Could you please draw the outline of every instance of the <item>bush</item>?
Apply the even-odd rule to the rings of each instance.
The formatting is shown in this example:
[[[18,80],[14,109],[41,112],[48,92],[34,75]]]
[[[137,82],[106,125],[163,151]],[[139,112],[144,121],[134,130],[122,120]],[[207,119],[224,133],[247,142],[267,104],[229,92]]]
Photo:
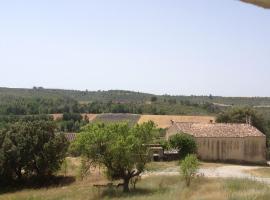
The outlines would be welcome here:
[[[194,155],[189,155],[185,157],[185,159],[181,161],[181,174],[183,177],[185,181],[187,186],[189,187],[192,179],[196,175],[197,169],[198,171],[199,162],[196,156]]]
[[[175,149],[179,150],[179,155],[181,159],[188,155],[188,154],[192,154],[196,153],[197,149],[197,145],[195,139],[191,136],[184,133],[180,133],[170,137],[169,140],[170,146]]]

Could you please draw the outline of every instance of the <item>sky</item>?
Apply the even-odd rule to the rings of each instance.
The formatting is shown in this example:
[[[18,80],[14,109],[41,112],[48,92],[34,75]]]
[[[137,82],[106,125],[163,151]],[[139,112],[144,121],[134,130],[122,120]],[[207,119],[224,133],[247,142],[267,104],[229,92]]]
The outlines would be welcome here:
[[[157,94],[188,95],[251,96],[270,96],[269,78],[270,74],[270,11],[234,0],[123,0],[45,0],[41,1],[31,0],[0,0],[0,87],[32,88],[34,86],[41,86],[47,88],[53,88],[87,90],[102,90],[119,89],[146,92]]]

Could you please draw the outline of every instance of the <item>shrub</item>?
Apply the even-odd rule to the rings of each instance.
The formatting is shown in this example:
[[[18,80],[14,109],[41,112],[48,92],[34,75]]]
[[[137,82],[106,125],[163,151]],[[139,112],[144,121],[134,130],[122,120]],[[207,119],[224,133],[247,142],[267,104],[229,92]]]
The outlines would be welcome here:
[[[193,179],[198,169],[199,163],[198,159],[197,158],[195,155],[187,155],[181,162],[180,168],[181,170],[181,174],[183,177],[185,181],[187,186],[189,187],[192,179]]]
[[[193,137],[183,133],[180,133],[170,137],[169,140],[170,146],[175,149],[179,150],[179,154],[180,158],[185,158],[188,154],[192,154],[196,153],[197,149],[197,145]]]

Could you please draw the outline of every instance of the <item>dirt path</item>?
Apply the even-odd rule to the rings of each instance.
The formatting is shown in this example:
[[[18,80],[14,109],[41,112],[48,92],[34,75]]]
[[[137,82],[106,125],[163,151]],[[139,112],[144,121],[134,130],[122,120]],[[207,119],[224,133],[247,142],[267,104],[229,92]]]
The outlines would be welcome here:
[[[248,170],[252,170],[261,168],[263,167],[257,166],[251,166],[231,165],[223,165],[225,166],[201,168],[197,172],[203,176],[213,178],[245,178],[259,181],[264,182],[268,184],[270,184],[270,178],[263,178],[255,176],[249,173]],[[143,176],[144,177],[159,175],[173,175],[171,176],[179,175],[179,167],[175,166],[177,167],[170,167],[164,170],[149,172],[149,171],[144,173]]]

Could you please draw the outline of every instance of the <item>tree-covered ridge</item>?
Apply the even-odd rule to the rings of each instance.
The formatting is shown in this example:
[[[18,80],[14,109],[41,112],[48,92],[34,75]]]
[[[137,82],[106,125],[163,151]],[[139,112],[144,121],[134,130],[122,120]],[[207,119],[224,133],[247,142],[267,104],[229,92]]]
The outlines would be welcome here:
[[[41,87],[35,87],[32,89],[5,88],[0,88],[0,99],[2,102],[2,98],[8,96],[30,98],[28,97],[45,98],[70,98],[76,100],[76,101],[85,103],[98,101],[99,102],[127,103],[144,103],[154,101],[153,97],[157,97],[157,101],[163,102],[161,101],[182,102],[189,102],[193,104],[213,103],[229,105],[254,106],[270,106],[270,97],[224,97],[212,95],[204,95],[198,96],[194,95],[188,96],[180,95],[176,96],[168,95],[157,95],[145,93],[131,91],[121,90],[97,91],[86,91],[73,90],[51,89],[45,89]]]

